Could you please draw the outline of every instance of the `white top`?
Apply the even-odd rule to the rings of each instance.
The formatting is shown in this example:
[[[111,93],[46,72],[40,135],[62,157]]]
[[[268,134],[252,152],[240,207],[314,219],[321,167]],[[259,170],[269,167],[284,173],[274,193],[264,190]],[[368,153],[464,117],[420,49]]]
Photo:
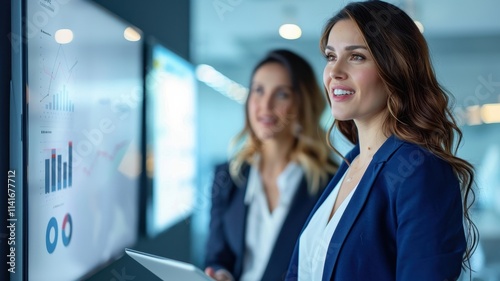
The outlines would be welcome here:
[[[298,276],[298,281],[309,281],[322,280],[323,271],[327,252],[330,241],[340,220],[356,189],[357,184],[345,199],[333,215],[329,222],[328,220],[337,197],[341,184],[344,180],[345,174],[323,203],[317,210],[304,230],[299,239],[299,255],[298,259],[299,263]]]
[[[249,206],[246,229],[245,252],[241,281],[251,281],[260,280],[266,268],[274,246],[275,241],[281,229],[283,223],[288,213],[291,202],[297,190],[303,175],[303,170],[297,163],[291,162],[277,178],[277,184],[279,192],[279,202],[271,214],[263,186],[262,179],[256,166],[251,166],[249,176],[245,198],[245,204]]]

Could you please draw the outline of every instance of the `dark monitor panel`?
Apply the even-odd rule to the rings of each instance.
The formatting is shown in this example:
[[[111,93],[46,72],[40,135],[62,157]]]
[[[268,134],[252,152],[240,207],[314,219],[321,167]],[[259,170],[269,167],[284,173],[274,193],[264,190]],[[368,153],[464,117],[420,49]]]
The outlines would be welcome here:
[[[123,253],[124,248],[135,243],[138,235],[139,193],[139,176],[141,172],[141,146],[143,95],[143,58],[140,34],[128,24],[90,1],[80,0],[22,1],[23,43],[22,49],[24,61],[21,81],[24,85],[21,92],[13,95],[24,96],[24,169],[26,181],[24,186],[25,231],[25,274],[28,280],[75,280],[81,278]]]

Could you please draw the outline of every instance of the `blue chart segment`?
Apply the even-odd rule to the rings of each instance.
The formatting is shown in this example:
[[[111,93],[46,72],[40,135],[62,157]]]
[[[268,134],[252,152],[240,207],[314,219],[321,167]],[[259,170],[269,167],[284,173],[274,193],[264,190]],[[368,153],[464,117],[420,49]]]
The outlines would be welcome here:
[[[73,148],[72,141],[68,141],[68,160],[63,162],[61,153],[58,155],[56,149],[51,149],[51,156],[49,159],[45,159],[45,194],[58,191],[72,186],[72,152]]]
[[[46,248],[48,253],[51,254],[53,253],[56,247],[58,238],[58,226],[57,221],[55,217],[52,217],[49,221],[47,226],[46,233]],[[54,233],[53,238],[52,240],[51,238],[51,233]]]
[[[59,231],[59,225],[58,221],[55,217],[51,217],[47,225],[45,237],[46,247],[47,253],[51,254],[55,251],[58,243]],[[63,244],[65,247],[69,246],[72,237],[73,227],[72,216],[68,213],[64,216],[61,230],[61,234]]]
[[[74,104],[68,96],[68,93],[65,86],[63,86],[63,91],[53,95],[52,96],[52,100],[45,104],[45,109],[48,110],[55,111],[70,112],[74,112]]]

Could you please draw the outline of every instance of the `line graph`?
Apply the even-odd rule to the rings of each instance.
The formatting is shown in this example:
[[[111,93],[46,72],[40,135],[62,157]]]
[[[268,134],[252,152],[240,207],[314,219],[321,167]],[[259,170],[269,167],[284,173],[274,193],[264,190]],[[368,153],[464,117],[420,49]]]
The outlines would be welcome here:
[[[62,44],[58,44],[57,51],[51,63],[45,64],[42,65],[42,72],[48,79],[45,89],[40,89],[40,103],[44,102],[43,110],[73,112],[75,111],[74,104],[70,98],[68,88],[70,88],[71,79],[73,78],[75,70],[78,64],[78,59],[68,60],[64,48],[65,48]]]
[[[99,159],[103,159],[107,161],[109,164],[109,162],[114,163],[115,166],[118,166],[119,161],[121,157],[125,152],[125,148],[127,147],[128,141],[121,141],[114,146],[111,152],[106,151],[101,149],[97,150],[93,157],[88,166],[84,166],[82,170],[83,170],[83,173],[87,176],[91,176],[92,172],[96,166]]]

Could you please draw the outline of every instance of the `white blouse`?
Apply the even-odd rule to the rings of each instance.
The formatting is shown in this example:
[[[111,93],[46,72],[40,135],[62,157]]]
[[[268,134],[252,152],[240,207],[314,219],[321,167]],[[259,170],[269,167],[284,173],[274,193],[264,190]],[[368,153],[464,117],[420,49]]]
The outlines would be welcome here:
[[[245,252],[243,264],[243,272],[240,281],[251,281],[260,280],[266,268],[277,237],[289,211],[290,204],[297,190],[303,175],[303,170],[298,163],[290,162],[277,179],[277,185],[279,192],[279,203],[271,213],[263,186],[263,182],[258,170],[255,166],[251,166],[245,197],[245,204],[249,206],[246,229],[245,248]]]
[[[357,184],[338,208],[329,221],[328,220],[339,192],[340,186],[344,179],[345,174],[315,213],[307,226],[299,238],[299,260],[298,281],[309,281],[322,280],[323,271],[327,252],[330,241],[340,220],[356,189]]]

